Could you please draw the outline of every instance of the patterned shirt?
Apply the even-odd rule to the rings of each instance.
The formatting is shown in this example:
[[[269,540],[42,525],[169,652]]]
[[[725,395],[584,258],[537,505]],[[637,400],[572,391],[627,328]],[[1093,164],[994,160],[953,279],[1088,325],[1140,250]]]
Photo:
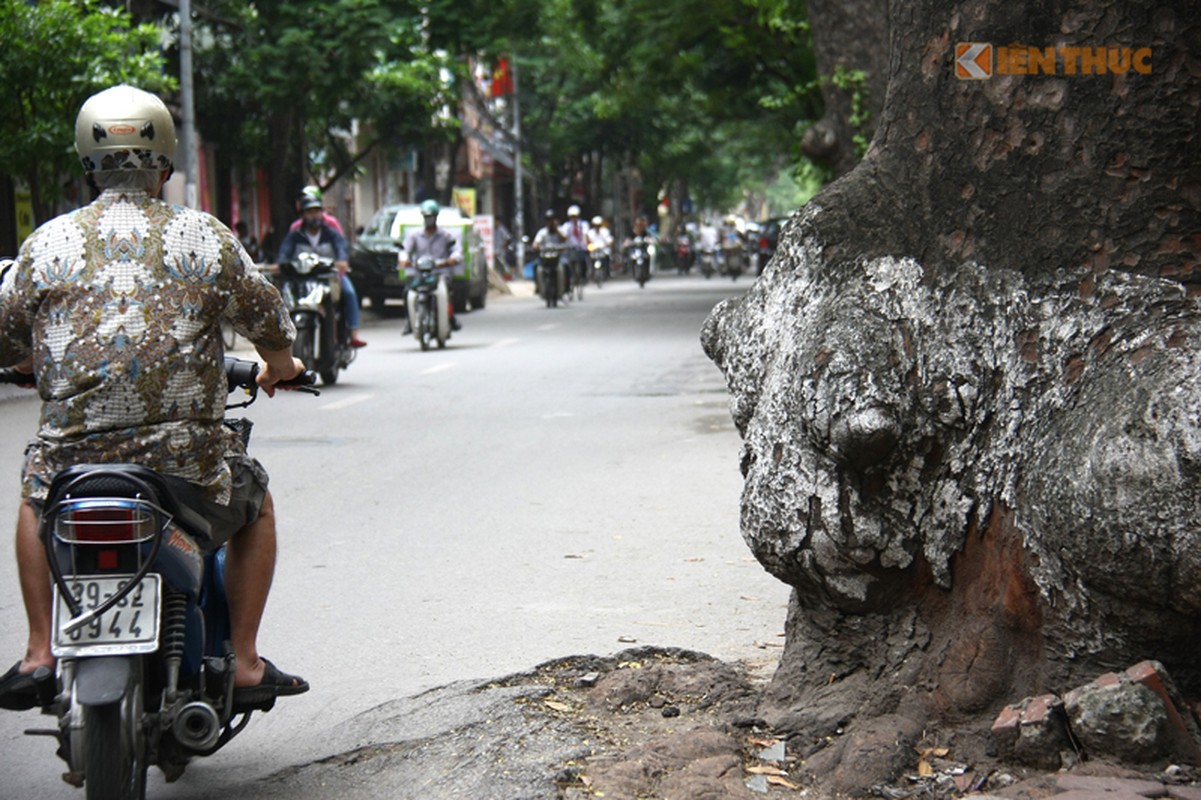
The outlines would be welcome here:
[[[217,502],[228,504],[232,483],[226,457],[245,454],[239,438],[222,424],[227,393],[220,320],[229,320],[237,332],[266,350],[288,349],[295,331],[277,290],[262,276],[230,230],[209,214],[165,203],[145,193],[106,191],[91,205],[46,222],[23,243],[16,266],[8,271],[0,288],[0,364],[14,364],[31,355],[43,404],[38,436],[27,448],[22,494],[43,500],[52,474],[75,463],[137,462],[198,484]]]

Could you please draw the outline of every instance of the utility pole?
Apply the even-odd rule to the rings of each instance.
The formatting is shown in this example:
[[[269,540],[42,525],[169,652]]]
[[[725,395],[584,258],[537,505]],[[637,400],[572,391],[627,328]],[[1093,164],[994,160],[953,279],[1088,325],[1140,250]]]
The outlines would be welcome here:
[[[523,169],[522,165],[520,107],[517,57],[513,54],[511,72],[513,85],[512,89],[513,107],[513,126],[514,178],[515,182],[514,193],[515,212],[514,217],[514,232],[518,273],[524,275],[525,257],[524,232]]]
[[[198,208],[198,173],[199,169],[194,118],[193,66],[192,61],[192,28],[190,0],[179,0],[180,28],[181,95],[182,111],[182,141],[184,152],[185,192],[185,205],[191,208]]]

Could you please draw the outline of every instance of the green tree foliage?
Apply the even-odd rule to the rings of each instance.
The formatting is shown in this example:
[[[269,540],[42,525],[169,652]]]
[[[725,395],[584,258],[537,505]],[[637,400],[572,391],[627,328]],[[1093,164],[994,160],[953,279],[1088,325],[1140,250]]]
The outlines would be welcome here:
[[[683,184],[703,205],[731,205],[746,188],[779,171],[791,172],[800,159],[798,145],[803,127],[820,115],[814,60],[805,19],[804,0],[712,0],[700,6],[687,0],[542,0],[538,14],[514,31],[504,18],[491,38],[473,32],[475,42],[490,41],[493,52],[508,47],[520,57],[525,136],[534,155],[532,165],[548,173],[548,184],[560,187],[581,169],[583,160],[596,154],[639,169],[649,185]]]
[[[650,204],[660,187],[681,187],[704,205],[730,205],[752,184],[796,164],[800,129],[817,115],[814,69],[803,0],[712,0],[701,7],[687,0],[208,0],[193,7],[197,127],[227,164],[267,165],[279,224],[298,185],[320,178],[325,182],[351,171],[374,146],[420,146],[452,135],[458,94],[470,59],[509,56],[520,66],[527,165],[549,199],[583,176],[594,182],[604,165],[638,169]],[[0,1],[0,27],[7,45],[0,57],[9,88],[0,154],[10,173],[27,174],[33,187],[57,186],[56,173],[70,162],[69,131],[44,127],[68,125],[83,98],[100,86],[125,78],[151,89],[167,88],[153,30],[132,25],[122,11],[102,8],[95,0]],[[177,18],[162,19],[167,34],[177,29]]]
[[[36,221],[48,219],[64,178],[81,174],[74,152],[74,119],[83,101],[97,91],[123,81],[157,93],[173,88],[175,81],[164,73],[158,30],[152,25],[134,25],[126,11],[102,7],[93,0],[44,0],[35,4],[20,0],[0,0],[0,82],[6,89],[0,93],[0,173],[22,178],[30,188]]]
[[[259,0],[249,4],[234,1],[211,5],[215,16],[197,20],[196,53],[198,127],[207,141],[214,143],[237,164],[269,164],[278,225],[291,212],[289,205],[299,185],[323,179],[328,182],[348,172],[372,149],[381,144],[415,143],[442,134],[450,119],[439,110],[455,107],[446,73],[448,62],[429,46],[420,4],[395,0]]]

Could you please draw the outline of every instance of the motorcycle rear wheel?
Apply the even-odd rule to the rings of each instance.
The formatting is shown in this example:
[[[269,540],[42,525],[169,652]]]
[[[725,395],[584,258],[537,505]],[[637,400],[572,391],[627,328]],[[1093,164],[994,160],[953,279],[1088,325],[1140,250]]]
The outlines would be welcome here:
[[[296,336],[293,345],[293,356],[301,360],[305,365],[305,369],[311,369],[315,366],[314,361],[315,352],[314,341],[314,330],[311,323],[297,325]]]
[[[339,368],[339,337],[338,328],[341,322],[341,316],[331,298],[327,295],[324,301],[325,307],[325,313],[321,318],[317,331],[320,339],[318,346],[319,351],[318,355],[320,366],[319,373],[325,385],[333,385],[337,383]]]
[[[85,791],[87,800],[145,800],[147,767],[144,742],[138,732],[131,729],[139,722],[141,715],[140,703],[127,698],[126,718],[123,722],[121,701],[100,706],[87,706],[83,708],[84,759]]]

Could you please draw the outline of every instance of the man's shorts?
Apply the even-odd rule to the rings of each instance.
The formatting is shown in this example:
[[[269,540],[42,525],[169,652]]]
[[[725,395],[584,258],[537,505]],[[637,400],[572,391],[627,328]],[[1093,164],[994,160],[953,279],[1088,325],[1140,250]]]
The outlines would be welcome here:
[[[190,505],[211,524],[211,538],[205,549],[214,550],[227,542],[237,532],[257,519],[266,495],[268,480],[267,472],[256,459],[243,455],[226,458],[231,471],[232,487],[230,504],[223,505],[204,497],[195,486],[181,479],[164,475],[168,484],[177,483],[186,491]],[[41,516],[44,504],[40,499],[26,498],[37,514]]]
[[[223,505],[202,497],[195,505],[212,527],[211,549],[215,549],[226,542],[238,531],[258,518],[266,495],[268,480],[266,471],[256,459],[248,456],[226,458],[231,470],[233,486],[229,505]]]

